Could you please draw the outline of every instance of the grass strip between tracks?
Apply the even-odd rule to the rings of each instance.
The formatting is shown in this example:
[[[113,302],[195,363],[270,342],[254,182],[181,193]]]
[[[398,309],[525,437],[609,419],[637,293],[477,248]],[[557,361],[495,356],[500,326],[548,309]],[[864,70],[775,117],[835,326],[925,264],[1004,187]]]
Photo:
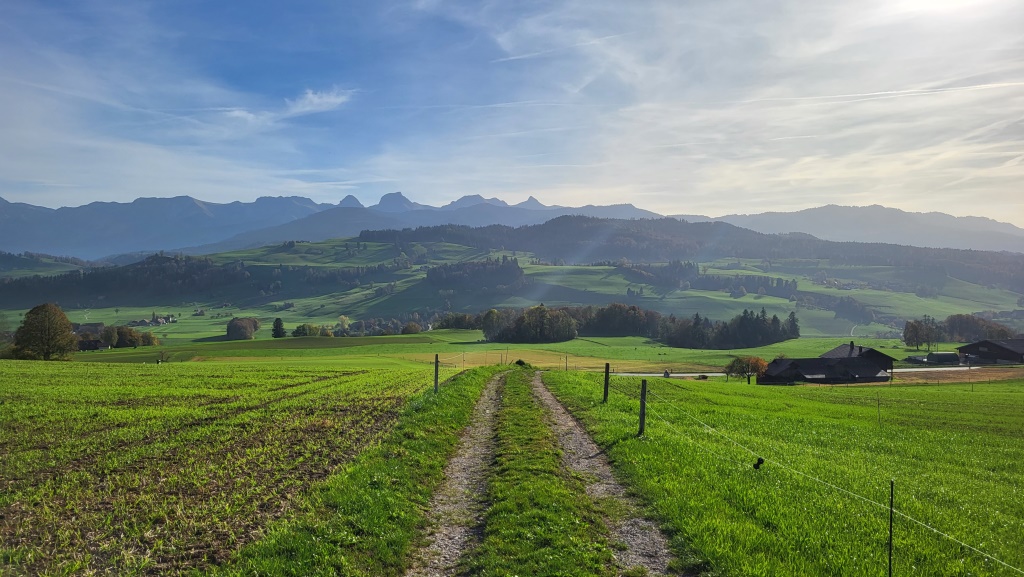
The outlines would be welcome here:
[[[486,514],[483,541],[468,560],[467,573],[475,575],[552,575],[601,576],[613,574],[607,531],[592,501],[586,496],[582,482],[563,470],[557,439],[546,419],[544,411],[531,392],[532,370],[518,370],[508,375],[503,403],[497,426],[498,439],[495,470],[489,482],[488,491],[489,508]]]
[[[404,574],[412,548],[424,527],[424,513],[433,492],[441,480],[445,464],[457,446],[460,431],[469,423],[475,403],[487,382],[502,367],[482,367],[459,375],[443,385],[438,396],[430,390],[412,399],[392,432],[377,446],[366,451],[310,492],[301,512],[297,517],[272,529],[265,538],[242,550],[234,561],[219,572],[225,575],[347,575],[386,576]]]

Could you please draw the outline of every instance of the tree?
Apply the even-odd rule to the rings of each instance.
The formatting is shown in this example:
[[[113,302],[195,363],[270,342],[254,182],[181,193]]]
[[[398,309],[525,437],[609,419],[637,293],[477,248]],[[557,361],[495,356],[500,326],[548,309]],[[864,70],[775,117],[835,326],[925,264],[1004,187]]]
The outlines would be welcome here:
[[[912,346],[919,350],[920,346],[923,342],[921,325],[919,321],[910,320],[905,323],[903,334],[903,339],[906,346],[910,347]]]
[[[62,310],[56,304],[46,303],[36,306],[27,312],[21,325],[15,332],[14,341],[15,345],[14,352],[16,357],[26,359],[58,360],[69,359],[77,349],[77,338],[73,333],[72,325]]]
[[[254,334],[260,327],[259,319],[250,317],[246,318],[234,318],[227,324],[227,340],[248,340],[254,338]]]
[[[422,331],[422,327],[418,323],[412,322],[407,322],[403,327],[400,334],[417,334]]]
[[[6,343],[12,335],[10,325],[8,324],[8,320],[5,314],[0,310],[0,344]]]
[[[767,370],[768,364],[764,359],[757,357],[735,357],[725,368],[725,372],[727,376],[739,376],[747,378],[747,384],[750,384],[752,376],[762,377]]]
[[[482,318],[480,324],[486,340],[493,341],[497,338],[502,328],[502,322],[500,313],[495,309],[492,308],[485,313]]]
[[[297,326],[292,332],[293,337],[320,336],[320,327],[309,323],[305,323]]]
[[[102,343],[110,347],[116,346],[118,341],[118,335],[117,326],[113,325],[108,325],[103,327],[99,336]]]
[[[282,318],[275,318],[272,328],[272,338],[283,338],[287,336],[287,332],[284,326]]]

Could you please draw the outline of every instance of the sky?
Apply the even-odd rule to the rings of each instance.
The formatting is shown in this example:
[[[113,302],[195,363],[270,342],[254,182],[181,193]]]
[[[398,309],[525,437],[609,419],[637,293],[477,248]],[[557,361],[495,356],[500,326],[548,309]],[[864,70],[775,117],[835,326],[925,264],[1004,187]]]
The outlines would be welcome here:
[[[630,203],[663,214],[718,215],[797,210],[826,204],[883,205],[912,211],[984,216],[1024,226],[1024,4],[1018,0],[493,0],[314,0],[227,2],[120,0],[4,0],[0,5],[0,198],[51,207],[184,195],[215,202],[295,195],[333,204],[350,194],[371,206],[384,194],[400,190],[413,201],[438,206],[472,193],[518,203],[532,195],[546,204],[570,205]]]

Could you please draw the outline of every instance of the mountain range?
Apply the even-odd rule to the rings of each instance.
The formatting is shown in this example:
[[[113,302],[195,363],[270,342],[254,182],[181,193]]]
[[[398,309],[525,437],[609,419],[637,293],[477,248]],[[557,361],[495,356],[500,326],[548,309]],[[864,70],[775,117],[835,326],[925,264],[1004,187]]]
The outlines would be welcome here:
[[[659,218],[663,215],[627,204],[577,207],[548,206],[533,198],[512,206],[501,199],[470,195],[439,207],[414,202],[399,192],[383,195],[377,204],[367,207],[351,194],[337,204],[318,203],[303,197],[262,197],[252,202],[212,203],[185,196],[169,198],[140,198],[130,203],[96,202],[77,207],[49,208],[0,200],[0,251],[15,253],[27,251],[95,260],[117,255],[133,254],[144,255],[163,250],[191,254],[205,254],[295,240],[315,241],[356,235],[363,230],[401,229],[448,224],[479,226],[498,224],[517,226],[540,224],[561,216],[574,215],[622,219]],[[805,233],[825,240],[886,243],[925,247],[1024,252],[1024,228],[981,217],[955,217],[938,212],[914,213],[880,206],[852,207],[830,205],[800,211],[726,216],[715,218],[698,215],[673,215],[689,222],[721,221],[763,233]]]
[[[939,248],[951,248],[998,251],[1024,252],[1024,230],[1013,225],[981,217],[956,217],[940,212],[915,213],[877,205],[861,207],[828,205],[792,212],[770,212],[758,214],[736,214],[713,218],[691,215],[675,215],[690,222],[719,221],[768,234],[791,233],[797,232],[808,234],[824,240],[847,242],[873,242]]]

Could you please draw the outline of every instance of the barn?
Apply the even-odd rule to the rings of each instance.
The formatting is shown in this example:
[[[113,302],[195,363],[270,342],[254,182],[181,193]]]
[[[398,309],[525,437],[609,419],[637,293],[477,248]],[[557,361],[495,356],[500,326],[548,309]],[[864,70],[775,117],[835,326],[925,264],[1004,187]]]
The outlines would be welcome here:
[[[1001,363],[1024,364],[1024,339],[1009,339],[1007,340],[984,340],[959,347],[956,349],[972,363]]]

